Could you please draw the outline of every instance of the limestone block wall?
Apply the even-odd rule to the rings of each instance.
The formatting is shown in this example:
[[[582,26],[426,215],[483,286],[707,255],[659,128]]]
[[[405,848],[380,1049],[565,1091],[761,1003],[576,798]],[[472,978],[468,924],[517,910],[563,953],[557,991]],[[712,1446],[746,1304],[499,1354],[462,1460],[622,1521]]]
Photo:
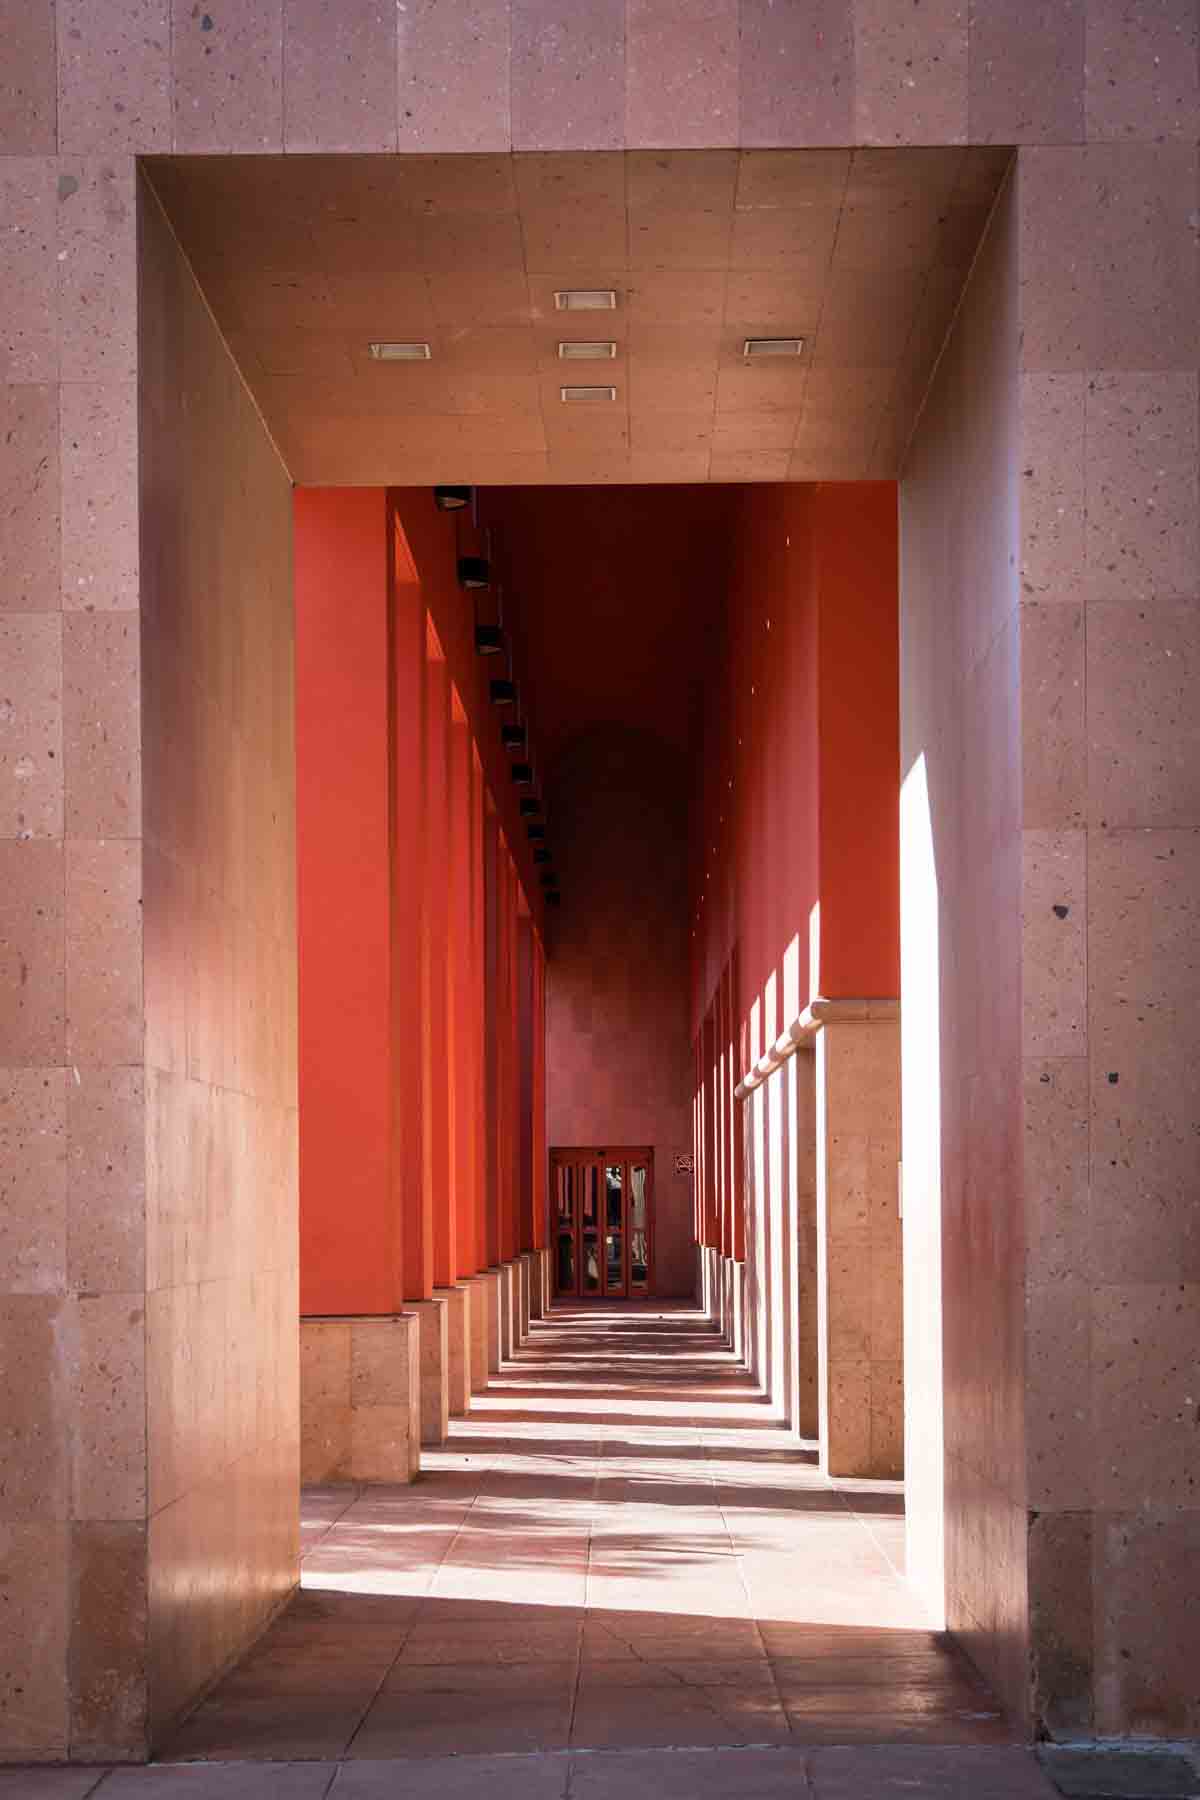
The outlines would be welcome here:
[[[146,1076],[147,1676],[152,1737],[261,1629],[298,1579],[298,1237],[295,862],[290,482],[150,190],[139,192],[140,276],[139,310],[144,802],[144,1047]]]
[[[1196,1729],[1195,1626],[1181,1597],[1200,1536],[1192,1467],[1200,1284],[1195,1210],[1197,826],[1196,700],[1184,687],[1194,654],[1198,557],[1196,117],[1184,32],[1175,71],[1135,85],[1142,31],[1088,33],[1105,59],[1122,43],[1133,61],[1106,96],[1089,89],[1089,135],[1124,139],[1023,152],[979,262],[910,453],[902,485],[904,749],[904,1131],[910,1563],[931,1594],[943,1591],[934,1523],[944,1480],[946,1615],[1010,1701],[1052,1732],[1186,1734]],[[1158,104],[1163,141],[1137,143]]]
[[[1020,718],[1017,527],[1018,196],[1011,183],[1001,197],[905,468],[901,486],[901,885],[905,1339],[909,1569],[934,1608],[941,1609],[1013,1708],[1026,1707],[1027,1579],[1025,1566],[1023,1220],[1020,1168]]]
[[[947,1138],[948,1235],[979,1242],[996,1225],[998,1260],[1024,1239],[1027,1288],[1011,1273],[987,1302],[987,1358],[947,1370],[951,1385],[983,1372],[991,1441],[1028,1444],[1028,1476],[983,1492],[965,1475],[945,1487],[952,1536],[987,1530],[973,1557],[977,1651],[1013,1694],[1034,1676],[1037,1710],[1085,1729],[1194,1732],[1195,1647],[1180,1569],[1196,1558],[1194,1384],[1184,1374],[1195,1333],[1195,929],[1197,789],[1190,669],[1197,602],[1196,191],[1200,103],[1194,6],[1087,0],[1070,7],[832,0],[819,11],[739,0],[705,13],[658,4],[548,8],[526,0],[397,9],[296,0],[205,15],[167,0],[0,0],[0,519],[0,937],[0,1073],[6,1099],[0,1153],[0,1410],[10,1427],[0,1452],[0,1756],[134,1753],[144,1710],[145,1365],[148,1232],[164,1210],[146,1202],[139,610],[139,522],[134,157],[173,148],[182,153],[995,143],[1019,144],[1020,338],[1012,352],[1021,437],[1003,459],[1005,506],[972,521],[970,581],[961,521],[931,468],[925,546],[954,621],[1015,555],[1002,613],[1006,689],[1020,696],[1022,826],[1030,838],[1028,923],[1016,953],[987,898],[976,933],[1022,997],[1019,1037],[1029,1095],[1013,1102],[1012,1017],[1001,1017],[1005,1050],[964,1095],[1004,1127],[985,1139],[1012,1161],[966,1185]],[[1009,794],[988,784],[990,749],[969,794],[981,843],[1004,836]],[[1012,1496],[1020,1485],[1036,1517],[1027,1545],[1034,1653],[1028,1656]],[[957,1064],[954,1019],[968,1017],[967,963],[958,964],[959,1002],[926,1021],[944,1071]],[[178,1190],[203,1242],[221,1229],[186,1171]],[[220,734],[196,741],[208,761],[191,773],[202,796],[218,787]],[[971,495],[986,477],[988,432],[964,442]],[[1005,919],[1019,899],[1008,860],[987,868]],[[1009,702],[973,716],[1008,741]],[[200,1596],[178,1588],[179,1629],[203,1614]],[[977,1261],[948,1256],[955,1294]],[[1028,1354],[1013,1336],[1028,1291]],[[235,487],[259,464],[228,465]],[[1067,1372],[1078,1411],[1059,1403]]]

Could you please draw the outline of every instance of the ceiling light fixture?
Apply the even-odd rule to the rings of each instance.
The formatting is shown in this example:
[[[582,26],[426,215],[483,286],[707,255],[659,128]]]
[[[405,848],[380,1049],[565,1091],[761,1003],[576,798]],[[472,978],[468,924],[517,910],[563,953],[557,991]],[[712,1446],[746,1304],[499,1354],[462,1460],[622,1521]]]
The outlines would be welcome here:
[[[519,812],[521,816],[528,818],[537,818],[541,812],[541,804],[535,797],[522,797],[519,802]]]
[[[502,629],[499,624],[477,623],[475,627],[475,645],[478,655],[492,655],[501,653],[504,648],[504,638]]]
[[[369,354],[373,359],[383,361],[426,361],[431,359],[431,347],[428,342],[418,341],[382,341],[369,343]]]
[[[611,360],[617,356],[617,346],[615,341],[609,340],[582,341],[559,341],[558,346],[558,357],[562,360]]]
[[[527,827],[527,836],[530,841],[538,842],[545,839],[545,826],[539,823],[531,824]]]
[[[615,386],[570,385],[561,387],[560,396],[563,403],[610,403],[616,400],[617,390]]]
[[[502,744],[506,749],[513,750],[524,748],[526,741],[526,728],[524,724],[518,723],[507,723],[502,725],[500,734]]]
[[[551,860],[551,853],[549,849],[543,846],[539,846],[532,851],[532,859],[535,864],[548,864]]]
[[[556,886],[558,878],[551,870],[545,870],[539,877],[540,884],[544,887],[549,887]],[[547,858],[550,853],[546,852]]]
[[[744,340],[743,357],[750,358],[785,356],[799,356],[803,351],[805,339],[799,337],[793,338],[748,338]]]
[[[509,705],[515,703],[517,696],[516,683],[510,679],[491,679],[489,686],[489,696],[492,703],[496,705]]]
[[[554,296],[556,309],[560,311],[580,311],[614,310],[617,305],[617,295],[615,290],[609,289],[556,290]]]
[[[556,888],[547,888],[544,892],[544,899],[548,904],[558,907],[561,903],[561,896],[560,891]]]
[[[436,508],[441,511],[456,511],[471,505],[473,501],[473,489],[468,486],[440,486],[433,489]]]
[[[518,785],[531,785],[535,776],[532,764],[525,762],[516,762],[511,765],[511,780]]]

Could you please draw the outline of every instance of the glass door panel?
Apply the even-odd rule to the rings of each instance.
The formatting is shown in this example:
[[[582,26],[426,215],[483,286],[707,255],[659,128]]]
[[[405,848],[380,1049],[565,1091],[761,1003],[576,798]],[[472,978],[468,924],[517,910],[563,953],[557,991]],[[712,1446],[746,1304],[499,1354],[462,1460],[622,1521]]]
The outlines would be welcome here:
[[[631,1293],[647,1293],[649,1288],[649,1200],[648,1185],[649,1171],[646,1163],[632,1163],[629,1170],[630,1201],[629,1206],[630,1261],[629,1276]]]
[[[600,1168],[594,1164],[581,1169],[583,1185],[582,1208],[582,1284],[584,1293],[595,1294],[601,1291],[602,1283],[600,1261],[600,1206],[599,1202]]]
[[[624,1248],[626,1240],[625,1201],[626,1196],[625,1169],[623,1164],[607,1164],[604,1169],[605,1183],[605,1254],[604,1289],[606,1294],[623,1295],[626,1291],[624,1260]]]
[[[576,1248],[577,1232],[576,1206],[577,1168],[570,1164],[561,1164],[557,1167],[554,1190],[556,1203],[556,1258],[555,1279],[556,1293],[573,1295],[578,1292],[578,1274]]]

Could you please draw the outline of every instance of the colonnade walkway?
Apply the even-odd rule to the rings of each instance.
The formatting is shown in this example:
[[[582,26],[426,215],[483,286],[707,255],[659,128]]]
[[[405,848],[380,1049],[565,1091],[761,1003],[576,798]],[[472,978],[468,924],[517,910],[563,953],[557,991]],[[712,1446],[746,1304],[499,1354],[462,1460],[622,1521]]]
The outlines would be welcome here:
[[[424,1473],[413,1487],[312,1489],[304,1495],[304,1587],[274,1628],[183,1725],[163,1761],[212,1761],[213,1794],[286,1794],[289,1800],[373,1800],[373,1796],[642,1796],[888,1793],[1040,1797],[1053,1793],[967,1660],[926,1627],[902,1577],[903,1503],[896,1483],[829,1484],[818,1472],[814,1450],[789,1438],[706,1321],[694,1309],[645,1306],[556,1309],[453,1428],[446,1447],[423,1453]],[[128,1771],[133,1796],[145,1771]]]

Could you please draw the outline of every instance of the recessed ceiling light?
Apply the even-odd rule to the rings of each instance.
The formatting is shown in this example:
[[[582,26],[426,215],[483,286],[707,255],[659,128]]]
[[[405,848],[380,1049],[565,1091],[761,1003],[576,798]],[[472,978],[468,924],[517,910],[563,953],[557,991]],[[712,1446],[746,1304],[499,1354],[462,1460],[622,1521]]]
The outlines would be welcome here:
[[[560,391],[561,401],[568,403],[602,403],[616,401],[617,391],[615,386],[570,385],[561,387]]]
[[[616,341],[598,341],[560,341],[558,345],[558,357],[563,360],[606,360],[615,358],[617,353]]]
[[[369,353],[373,359],[387,361],[423,361],[431,359],[431,345],[427,342],[418,342],[382,341],[369,344]]]
[[[582,290],[555,290],[555,307],[561,311],[584,310],[615,310],[617,303],[616,290]]]
[[[802,353],[805,339],[798,337],[794,338],[747,338],[744,342],[743,353],[744,357],[787,356],[797,356]]]

